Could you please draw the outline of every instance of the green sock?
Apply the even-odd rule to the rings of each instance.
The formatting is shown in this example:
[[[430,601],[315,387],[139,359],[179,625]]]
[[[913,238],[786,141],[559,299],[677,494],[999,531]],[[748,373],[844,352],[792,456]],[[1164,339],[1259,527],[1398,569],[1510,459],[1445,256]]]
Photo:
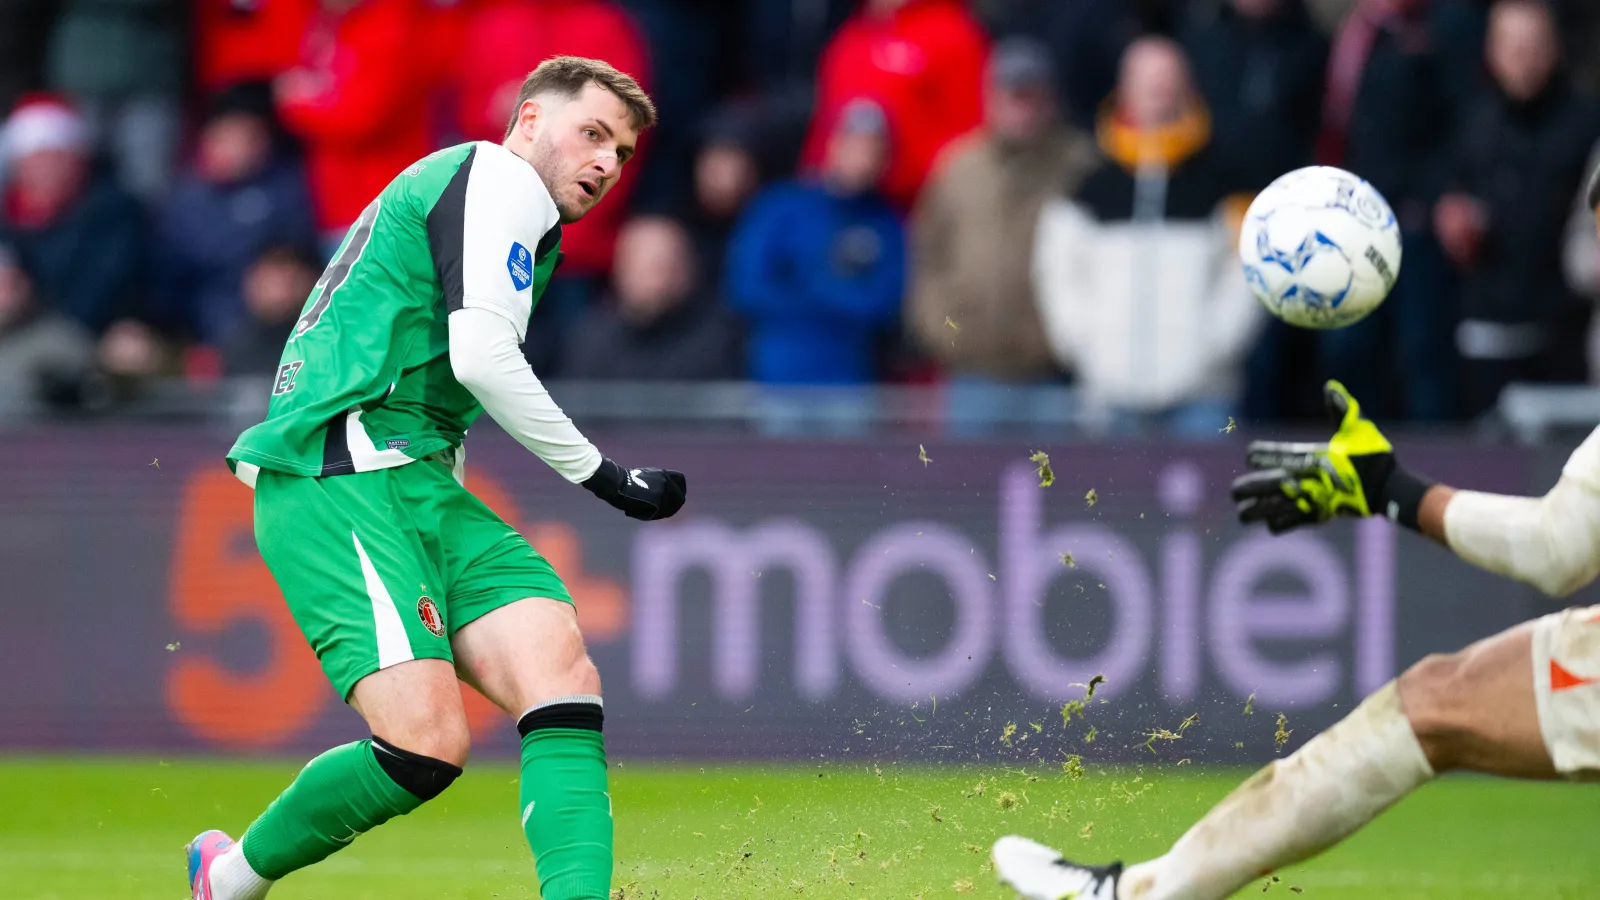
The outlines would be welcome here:
[[[522,738],[520,806],[523,829],[535,859],[543,900],[609,900],[613,860],[613,825],[604,747],[598,698],[583,697],[538,708],[524,715],[519,724]]]
[[[355,837],[392,818],[411,812],[425,802],[395,782],[377,762],[370,739],[333,748],[310,761],[286,790],[261,815],[244,834],[242,851],[251,868],[260,876],[274,880],[319,861],[348,845]]]

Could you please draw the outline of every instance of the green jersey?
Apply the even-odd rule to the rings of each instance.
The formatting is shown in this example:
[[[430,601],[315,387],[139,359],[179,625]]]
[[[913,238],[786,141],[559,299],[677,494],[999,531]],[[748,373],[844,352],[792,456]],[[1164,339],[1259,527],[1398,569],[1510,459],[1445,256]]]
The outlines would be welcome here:
[[[554,202],[532,166],[499,144],[479,142],[443,149],[419,161],[396,177],[360,215],[310,294],[281,356],[266,420],[241,434],[226,458],[242,480],[252,485],[260,468],[304,476],[326,476],[396,467],[458,445],[483,407],[454,376],[449,355],[448,314],[464,307],[484,307],[508,318],[524,340],[529,316],[560,259],[561,228]]]

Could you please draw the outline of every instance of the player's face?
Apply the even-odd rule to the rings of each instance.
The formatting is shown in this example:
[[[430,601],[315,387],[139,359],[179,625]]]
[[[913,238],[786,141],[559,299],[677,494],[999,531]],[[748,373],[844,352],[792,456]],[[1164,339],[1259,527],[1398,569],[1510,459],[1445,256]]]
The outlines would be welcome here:
[[[590,84],[576,99],[548,104],[533,143],[531,161],[549,190],[564,224],[577,221],[598,203],[616,182],[624,166],[635,150],[637,132],[631,124],[626,105],[617,96],[595,84]]]

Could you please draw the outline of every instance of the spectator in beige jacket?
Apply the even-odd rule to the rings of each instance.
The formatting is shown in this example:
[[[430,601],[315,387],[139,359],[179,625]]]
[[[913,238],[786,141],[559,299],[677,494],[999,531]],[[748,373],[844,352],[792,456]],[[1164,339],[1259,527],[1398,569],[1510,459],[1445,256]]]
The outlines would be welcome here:
[[[1072,191],[1098,160],[1091,140],[1064,124],[1054,91],[1054,76],[1047,50],[1027,38],[1012,38],[996,47],[985,78],[985,126],[954,146],[946,154],[920,198],[913,217],[913,282],[906,323],[916,341],[948,374],[947,414],[952,431],[965,434],[983,433],[999,423],[1050,417],[1063,392],[1035,387],[1061,380],[1042,331],[1030,277],[1030,260],[1039,212],[1047,198]]]

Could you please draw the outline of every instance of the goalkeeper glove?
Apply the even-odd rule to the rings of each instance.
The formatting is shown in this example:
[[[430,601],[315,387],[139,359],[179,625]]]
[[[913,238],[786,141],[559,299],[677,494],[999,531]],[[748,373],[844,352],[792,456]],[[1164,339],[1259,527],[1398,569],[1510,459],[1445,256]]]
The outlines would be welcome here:
[[[582,483],[584,487],[631,518],[644,521],[651,521],[670,517],[682,508],[686,499],[686,480],[682,472],[658,468],[642,468],[626,469],[609,458],[602,460],[601,465],[592,476]]]
[[[1264,522],[1271,533],[1278,534],[1303,525],[1324,523],[1335,516],[1366,516],[1381,514],[1415,531],[1421,499],[1431,483],[1398,467],[1390,443],[1370,420],[1362,417],[1359,404],[1338,381],[1328,381],[1324,388],[1325,407],[1337,431],[1327,443],[1252,442],[1247,459],[1251,471],[1233,481],[1232,493],[1241,523]]]

